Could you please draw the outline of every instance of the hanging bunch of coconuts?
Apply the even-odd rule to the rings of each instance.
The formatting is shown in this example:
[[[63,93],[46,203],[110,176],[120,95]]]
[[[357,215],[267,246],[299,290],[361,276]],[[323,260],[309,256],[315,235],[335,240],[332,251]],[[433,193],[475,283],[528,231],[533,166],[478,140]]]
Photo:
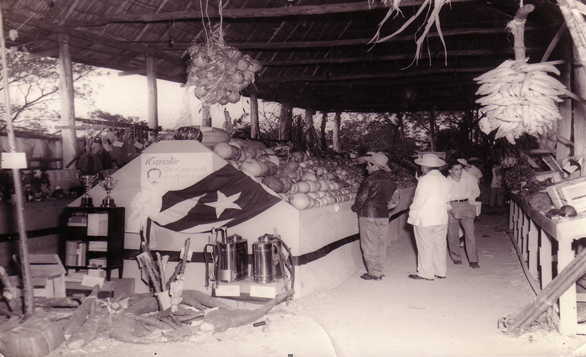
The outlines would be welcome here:
[[[186,86],[194,86],[194,95],[205,104],[220,104],[237,103],[240,99],[240,91],[254,81],[256,73],[262,68],[259,62],[247,55],[243,55],[240,51],[227,45],[221,40],[211,38],[204,43],[194,44],[187,49],[186,53],[189,57]]]

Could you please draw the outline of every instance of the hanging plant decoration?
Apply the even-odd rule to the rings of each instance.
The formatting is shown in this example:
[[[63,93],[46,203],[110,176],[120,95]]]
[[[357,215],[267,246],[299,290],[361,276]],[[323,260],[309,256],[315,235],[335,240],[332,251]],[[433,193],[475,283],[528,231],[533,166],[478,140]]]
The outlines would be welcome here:
[[[578,100],[577,96],[572,93],[559,81],[550,74],[560,75],[560,71],[555,66],[563,62],[556,61],[529,63],[525,55],[524,32],[525,22],[528,15],[535,7],[529,4],[521,7],[517,12],[515,18],[508,23],[507,27],[512,33],[514,37],[514,45],[515,59],[505,61],[495,68],[473,79],[480,85],[476,93],[479,97],[475,102],[481,105],[480,111],[483,116],[478,123],[481,130],[487,134],[496,130],[495,140],[504,137],[512,144],[524,133],[535,136],[540,136],[546,134],[555,127],[554,125],[561,117],[557,103],[563,102],[565,96]]]
[[[381,0],[383,4],[388,5],[389,9],[383,19],[379,24],[375,34],[369,43],[380,43],[388,41],[401,33],[419,17],[423,13],[425,13],[425,25],[422,32],[416,38],[416,50],[413,62],[417,62],[420,57],[421,48],[425,39],[433,26],[436,27],[444,52],[445,65],[447,65],[447,50],[441,27],[439,15],[443,6],[450,0],[423,0],[416,13],[412,16],[398,29],[389,35],[381,37],[382,29],[389,19],[393,18],[402,13],[400,9],[400,5],[401,0]]]
[[[185,52],[189,59],[186,85],[194,87],[194,95],[204,103],[209,105],[217,103],[224,105],[230,103],[237,103],[240,99],[240,91],[255,81],[255,73],[260,71],[262,67],[259,62],[247,55],[243,54],[238,50],[225,44],[223,38],[222,23],[214,30],[207,29],[206,21],[203,21],[206,38],[205,42],[192,44]],[[220,12],[223,6],[220,0],[219,6]]]
[[[558,103],[563,101],[565,96],[576,98],[566,87],[549,73],[560,74],[559,70],[554,66],[562,61],[553,61],[529,64],[524,61],[506,60],[496,68],[475,78],[476,82],[481,85],[475,93],[480,96],[475,102],[481,105],[480,112],[484,115],[479,122],[480,129],[487,134],[497,129],[495,139],[504,137],[512,144],[524,133],[536,136],[547,133],[561,117],[558,107]]]

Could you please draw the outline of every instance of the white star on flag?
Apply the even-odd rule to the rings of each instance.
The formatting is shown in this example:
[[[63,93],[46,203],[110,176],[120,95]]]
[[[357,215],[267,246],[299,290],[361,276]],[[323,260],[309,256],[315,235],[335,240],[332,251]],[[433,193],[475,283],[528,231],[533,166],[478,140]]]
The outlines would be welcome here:
[[[235,194],[230,196],[226,196],[225,194],[218,190],[217,193],[217,198],[216,202],[205,203],[205,205],[215,208],[216,212],[216,217],[219,218],[226,209],[243,209],[239,205],[234,202],[240,198],[241,192]]]

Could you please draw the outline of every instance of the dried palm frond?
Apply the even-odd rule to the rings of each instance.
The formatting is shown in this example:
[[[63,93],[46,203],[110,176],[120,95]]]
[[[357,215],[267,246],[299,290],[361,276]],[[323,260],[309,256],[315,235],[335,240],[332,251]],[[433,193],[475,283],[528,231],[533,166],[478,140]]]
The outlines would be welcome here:
[[[419,17],[422,13],[426,12],[426,16],[425,25],[421,34],[416,37],[416,51],[414,57],[414,62],[417,62],[420,57],[421,48],[425,39],[432,27],[435,25],[444,50],[445,63],[447,66],[447,51],[443,34],[441,28],[441,24],[439,16],[440,12],[444,5],[451,0],[424,0],[415,14],[408,19],[402,26],[391,34],[383,37],[381,37],[382,28],[389,19],[395,15],[394,17],[401,13],[400,8],[400,0],[383,0],[383,4],[389,4],[390,7],[385,16],[378,26],[375,34],[369,43],[380,43],[388,41],[401,33]]]

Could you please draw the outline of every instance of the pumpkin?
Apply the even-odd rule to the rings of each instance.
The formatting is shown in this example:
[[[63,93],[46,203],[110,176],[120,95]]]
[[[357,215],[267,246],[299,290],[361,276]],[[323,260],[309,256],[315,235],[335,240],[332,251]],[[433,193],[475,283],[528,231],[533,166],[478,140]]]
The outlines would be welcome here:
[[[280,178],[281,183],[282,181],[283,187],[283,192],[287,192],[291,190],[292,186],[293,185],[291,180],[287,178]]]
[[[301,179],[307,181],[317,181],[317,178],[315,174],[311,171],[305,171],[302,176]]]
[[[238,149],[237,148],[225,142],[221,142],[214,145],[213,150],[217,155],[224,159],[229,160],[233,159],[233,157],[235,153],[234,148]]]
[[[305,193],[309,192],[311,189],[310,185],[307,183],[309,182],[301,181],[297,183],[297,186],[298,192]]]
[[[302,193],[296,193],[291,197],[290,202],[294,207],[300,210],[307,209],[310,205],[310,198],[306,195]]]
[[[249,175],[254,177],[258,177],[262,175],[263,171],[263,167],[261,166],[257,160],[251,159],[246,159],[246,160],[242,162],[240,169],[245,173]]]
[[[272,190],[277,193],[285,192],[283,182],[278,178],[274,176],[267,176],[263,178],[262,183],[264,184]]]
[[[283,170],[288,172],[292,171],[296,171],[299,166],[297,162],[291,161],[290,161],[286,163]]]
[[[310,193],[311,192],[315,192],[320,190],[320,186],[319,182],[309,180],[311,181],[306,181],[309,186]]]

